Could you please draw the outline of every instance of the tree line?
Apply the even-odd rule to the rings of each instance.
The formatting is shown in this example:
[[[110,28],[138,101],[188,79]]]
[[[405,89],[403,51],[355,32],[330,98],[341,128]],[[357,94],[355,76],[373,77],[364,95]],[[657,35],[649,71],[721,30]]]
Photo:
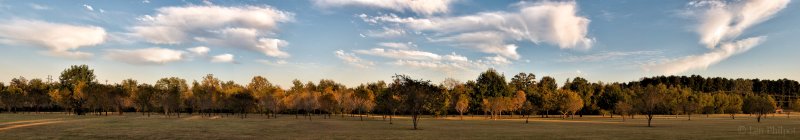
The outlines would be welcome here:
[[[438,84],[428,80],[416,79],[406,75],[395,75],[390,82],[381,81],[365,83],[355,87],[347,87],[330,79],[323,79],[316,83],[294,80],[289,88],[285,89],[269,82],[266,77],[256,76],[246,85],[221,80],[210,74],[197,81],[189,81],[176,77],[161,78],[153,84],[141,83],[133,79],[127,79],[117,84],[104,84],[97,82],[94,71],[86,65],[75,65],[63,70],[57,81],[44,81],[40,79],[13,78],[7,85],[0,83],[0,102],[5,112],[19,112],[62,111],[69,114],[82,115],[89,113],[97,115],[120,114],[127,112],[136,112],[148,116],[152,113],[178,117],[182,114],[198,114],[202,116],[237,116],[243,118],[252,113],[275,117],[279,114],[293,114],[297,119],[301,115],[311,121],[313,115],[321,115],[327,118],[346,115],[364,117],[373,114],[381,115],[391,123],[394,115],[411,115],[415,130],[420,115],[430,115],[435,118],[451,115],[482,115],[488,119],[502,119],[518,115],[527,119],[534,115],[545,117],[556,115],[564,118],[586,115],[619,115],[624,120],[638,114],[645,115],[648,120],[648,126],[654,115],[687,115],[690,121],[693,114],[729,114],[733,120],[738,112],[757,115],[758,121],[766,114],[775,113],[776,109],[800,110],[800,101],[796,97],[800,88],[796,81],[784,79],[775,80],[710,78],[695,76],[659,76],[626,83],[591,82],[579,77],[568,79],[560,88],[554,78],[546,76],[539,79],[532,73],[518,73],[507,81],[504,75],[491,68],[481,73],[476,79],[463,82],[448,78]],[[774,97],[779,97],[785,104],[780,104]]]

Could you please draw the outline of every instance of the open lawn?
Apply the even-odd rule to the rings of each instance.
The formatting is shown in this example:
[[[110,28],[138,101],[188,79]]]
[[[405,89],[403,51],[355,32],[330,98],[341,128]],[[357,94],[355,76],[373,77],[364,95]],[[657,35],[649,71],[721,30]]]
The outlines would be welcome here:
[[[179,118],[169,118],[159,115],[148,117],[140,114],[128,113],[122,116],[113,115],[105,116],[86,115],[78,116],[54,113],[38,114],[16,114],[2,113],[0,117],[0,139],[175,139],[800,139],[800,116],[793,116],[788,120],[785,115],[770,116],[758,124],[753,116],[741,114],[732,119],[727,115],[713,115],[708,118],[702,115],[694,115],[691,121],[687,121],[686,116],[659,116],[653,120],[654,127],[646,127],[647,122],[644,116],[636,116],[636,119],[627,119],[624,123],[617,115],[613,118],[594,116],[577,117],[570,119],[532,117],[528,124],[518,116],[510,117],[500,120],[487,120],[481,116],[465,117],[463,121],[455,117],[435,119],[423,118],[420,123],[421,130],[411,130],[412,124],[408,117],[395,117],[394,124],[390,124],[380,116],[371,116],[360,122],[358,117],[336,116],[330,119],[325,119],[321,116],[314,116],[311,121],[302,117],[296,120],[294,115],[279,115],[279,119],[268,119],[264,116],[252,114],[248,118],[242,119],[233,116],[225,117],[206,117],[183,115]]]

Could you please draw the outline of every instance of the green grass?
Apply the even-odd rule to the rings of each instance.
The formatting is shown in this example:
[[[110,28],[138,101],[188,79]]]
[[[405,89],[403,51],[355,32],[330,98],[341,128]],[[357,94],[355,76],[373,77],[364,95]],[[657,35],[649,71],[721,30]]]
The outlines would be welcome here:
[[[131,113],[121,116],[114,115],[104,116],[77,116],[54,113],[38,114],[16,114],[2,113],[0,117],[0,139],[180,139],[351,139],[800,139],[800,133],[796,129],[800,128],[800,115],[787,120],[785,115],[770,116],[759,124],[752,116],[741,114],[734,120],[727,115],[713,115],[708,118],[701,115],[694,115],[691,121],[687,121],[685,116],[658,116],[653,122],[654,127],[646,127],[646,121],[642,115],[624,122],[617,116],[613,118],[594,116],[575,117],[575,119],[545,118],[531,117],[531,123],[527,124],[516,115],[514,119],[492,120],[487,120],[480,116],[467,117],[462,121],[455,117],[441,119],[423,118],[420,123],[421,130],[412,130],[411,121],[406,117],[395,117],[395,124],[389,124],[379,116],[373,116],[360,122],[358,117],[345,117],[335,116],[330,119],[324,119],[320,116],[314,116],[312,121],[303,118],[295,119],[294,115],[280,115],[278,119],[268,119],[264,116],[252,114],[244,120],[236,117],[204,117],[183,115],[179,118],[169,118],[159,115],[149,117]],[[739,128],[747,128],[767,130],[771,127],[790,131],[780,135],[775,131],[766,131],[747,133]]]

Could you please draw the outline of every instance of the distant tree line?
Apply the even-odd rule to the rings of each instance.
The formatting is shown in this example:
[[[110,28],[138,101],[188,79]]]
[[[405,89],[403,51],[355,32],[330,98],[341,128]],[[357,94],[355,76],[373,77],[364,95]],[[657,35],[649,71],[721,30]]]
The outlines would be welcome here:
[[[502,119],[505,115],[529,118],[532,114],[544,117],[555,115],[565,118],[586,115],[620,115],[622,119],[632,118],[637,114],[646,116],[651,121],[654,115],[688,115],[690,121],[693,114],[730,114],[733,120],[737,113],[756,114],[759,122],[765,114],[775,113],[776,109],[800,110],[800,101],[796,98],[800,89],[797,81],[785,79],[775,80],[708,78],[697,76],[659,76],[626,83],[614,83],[592,82],[579,77],[568,79],[560,88],[554,78],[546,76],[539,79],[533,73],[518,73],[507,81],[505,76],[493,69],[483,72],[474,80],[462,82],[449,78],[438,84],[404,75],[395,75],[389,83],[382,81],[365,83],[355,87],[347,87],[332,80],[324,79],[316,83],[293,80],[291,87],[285,89],[271,83],[265,77],[254,76],[249,84],[243,85],[230,81],[223,81],[210,74],[197,81],[189,81],[176,77],[162,78],[151,85],[132,79],[126,79],[117,84],[105,84],[97,82],[94,71],[85,65],[67,67],[55,81],[44,81],[40,79],[13,78],[7,85],[0,83],[0,102],[5,112],[17,112],[62,111],[69,114],[83,115],[87,113],[102,115],[113,113],[137,112],[148,116],[153,113],[179,117],[183,114],[198,114],[202,116],[237,116],[245,119],[250,112],[277,118],[279,114],[293,114],[297,119],[301,115],[311,121],[313,115],[322,115],[326,118],[349,115],[362,117],[377,113],[392,123],[393,115],[411,115],[415,129],[420,115],[430,115],[435,118],[453,114],[482,115],[488,119]]]

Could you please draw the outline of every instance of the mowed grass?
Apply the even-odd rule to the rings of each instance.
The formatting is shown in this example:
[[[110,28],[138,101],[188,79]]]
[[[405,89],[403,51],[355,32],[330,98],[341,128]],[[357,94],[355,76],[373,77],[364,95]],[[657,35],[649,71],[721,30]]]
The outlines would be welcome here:
[[[703,115],[695,115],[690,122],[685,116],[659,116],[653,120],[653,127],[647,127],[647,122],[644,116],[636,116],[636,119],[627,119],[624,123],[617,115],[613,118],[597,116],[587,116],[570,119],[532,117],[528,125],[518,116],[506,116],[500,120],[488,120],[481,116],[465,116],[464,120],[459,120],[457,116],[435,119],[425,116],[420,123],[421,130],[412,130],[411,120],[407,117],[395,117],[394,124],[390,124],[380,116],[371,116],[362,121],[357,117],[341,116],[325,119],[320,116],[314,116],[311,121],[301,115],[298,120],[291,114],[280,115],[277,119],[268,119],[264,116],[253,114],[244,119],[232,116],[224,117],[206,117],[183,115],[179,118],[156,115],[149,117],[133,113],[122,115],[97,116],[93,115],[78,116],[55,113],[36,114],[32,113],[19,114],[1,113],[0,118],[0,139],[383,139],[800,139],[800,133],[796,129],[800,128],[800,115],[787,119],[785,115],[770,116],[758,124],[753,116],[741,114],[732,119],[727,115],[713,115],[707,118]]]

